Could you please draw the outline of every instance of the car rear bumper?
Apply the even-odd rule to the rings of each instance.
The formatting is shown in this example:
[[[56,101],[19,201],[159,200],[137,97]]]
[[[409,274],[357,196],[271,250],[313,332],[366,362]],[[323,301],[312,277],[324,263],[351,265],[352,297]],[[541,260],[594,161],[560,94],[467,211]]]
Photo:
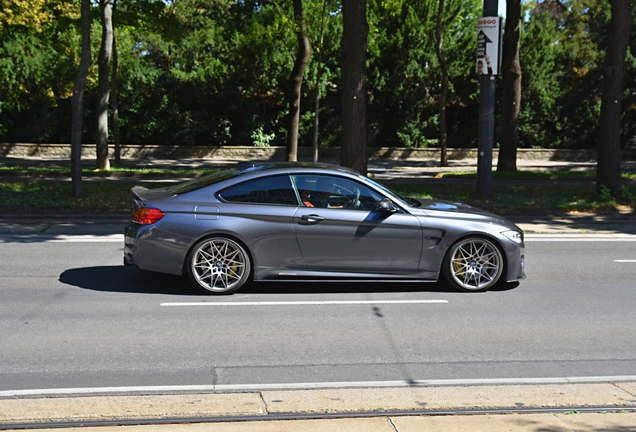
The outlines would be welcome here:
[[[134,265],[141,269],[178,275],[182,274],[182,267],[191,239],[162,230],[155,225],[144,225],[132,222],[124,229],[124,265]]]

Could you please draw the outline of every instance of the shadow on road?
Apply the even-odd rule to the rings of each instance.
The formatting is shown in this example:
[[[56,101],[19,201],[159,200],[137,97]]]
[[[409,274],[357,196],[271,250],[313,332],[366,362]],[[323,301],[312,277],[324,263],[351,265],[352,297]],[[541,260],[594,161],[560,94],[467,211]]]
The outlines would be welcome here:
[[[636,234],[636,209],[629,212],[622,213],[594,214],[552,214],[538,213],[533,215],[530,211],[523,214],[507,214],[501,215],[520,225],[527,231],[532,231],[556,233],[591,233],[614,234]]]
[[[95,291],[131,293],[177,295],[197,295],[198,293],[187,279],[174,275],[144,271],[134,267],[122,266],[103,266],[76,268],[64,271],[59,277],[59,281],[65,284]]]
[[[141,270],[135,267],[119,266],[97,266],[71,269],[67,270],[60,275],[59,281],[65,284],[93,291],[151,294],[180,295],[204,295],[194,288],[188,279],[184,277]],[[394,282],[319,282],[290,281],[286,282],[267,282],[249,283],[240,290],[240,294],[314,294],[363,293],[456,292],[444,283]],[[520,283],[509,283],[498,287],[490,291],[500,292],[516,288]]]

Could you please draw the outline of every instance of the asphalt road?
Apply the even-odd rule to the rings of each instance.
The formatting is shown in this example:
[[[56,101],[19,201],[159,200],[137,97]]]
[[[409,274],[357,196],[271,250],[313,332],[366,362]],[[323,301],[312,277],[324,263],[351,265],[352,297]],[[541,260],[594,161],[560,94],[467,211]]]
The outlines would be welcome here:
[[[197,295],[185,279],[123,267],[120,242],[0,242],[0,390],[136,386],[167,386],[459,379],[564,377],[633,375],[636,368],[636,321],[633,314],[636,303],[636,241],[564,241],[555,235],[546,241],[530,240],[526,243],[527,280],[499,291],[475,294],[450,292],[438,284],[345,284],[271,283],[255,284],[232,296],[216,297]],[[334,301],[350,303],[325,304]]]

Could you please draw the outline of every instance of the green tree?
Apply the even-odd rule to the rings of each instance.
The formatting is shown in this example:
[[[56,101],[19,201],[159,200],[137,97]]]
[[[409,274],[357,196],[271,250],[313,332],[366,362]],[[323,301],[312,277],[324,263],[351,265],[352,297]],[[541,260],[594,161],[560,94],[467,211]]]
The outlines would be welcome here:
[[[81,179],[81,152],[84,98],[84,92],[86,80],[90,63],[91,54],[90,39],[90,0],[82,0],[81,7],[81,25],[82,45],[81,58],[78,71],[75,80],[72,101],[72,120],[71,143],[71,174],[72,180],[73,196],[77,197],[81,197],[83,193]]]
[[[526,72],[522,76],[522,102],[519,115],[519,146],[524,147],[536,148],[547,147],[556,139],[560,139],[558,131],[561,127],[562,119],[558,112],[557,100],[561,91],[559,81],[563,71],[567,66],[563,63],[558,62],[563,44],[559,43],[558,29],[560,18],[558,14],[552,15],[538,9],[535,5],[531,5],[529,12],[530,19],[524,23],[520,48],[520,61],[522,70]]]
[[[620,149],[622,102],[623,81],[625,73],[625,60],[633,18],[631,0],[611,0],[612,10],[603,76],[603,86],[599,133],[597,174],[596,185],[599,193],[606,187],[617,200],[622,198],[621,182]]]
[[[529,19],[525,21],[520,50],[521,67],[525,71],[522,82],[522,102],[519,126],[519,146],[546,148],[594,148],[600,111],[602,61],[607,40],[610,11],[606,2],[595,0],[571,0],[566,2],[531,2],[526,5]]]
[[[117,0],[113,0],[113,29],[112,58],[113,62],[112,66],[111,85],[112,107],[112,127],[114,143],[114,162],[117,167],[121,164],[121,144],[119,128],[118,78],[118,66],[119,62],[116,41],[116,25],[115,21],[117,14]]]
[[[567,3],[559,29],[559,43],[563,44],[556,62],[562,66],[562,72],[559,76],[559,89],[556,100],[559,125],[553,139],[546,143],[546,147],[575,148],[592,148],[596,146],[597,125],[599,117],[602,82],[602,65],[604,54],[604,49],[607,45],[607,30],[611,11],[607,2],[596,0],[572,0]]]
[[[307,34],[307,30],[302,0],[293,0],[294,20],[296,27],[296,33],[298,41],[298,49],[290,77],[289,106],[289,128],[287,136],[287,144],[286,161],[297,161],[298,133],[299,127],[301,98],[303,78],[311,53],[311,47]]]
[[[503,82],[503,92],[500,147],[497,169],[499,171],[509,171],[513,172],[517,170],[516,161],[518,141],[518,129],[521,100],[522,78],[522,72],[519,53],[520,47],[522,22],[521,17],[521,0],[506,0],[506,17],[503,41],[502,66]]]
[[[370,97],[369,116],[371,145],[414,147],[427,147],[437,145],[440,136],[439,100],[442,71],[435,49],[436,20],[438,8],[438,0],[427,0],[419,2],[393,1],[373,1],[370,10],[371,36],[369,40],[369,91]],[[481,14],[481,3],[477,1],[446,0],[442,24],[444,31],[444,56],[448,65],[449,88],[446,106],[449,146],[469,147],[473,141],[476,133],[477,83],[474,71],[474,49],[466,47],[476,47],[475,23]],[[473,122],[474,128],[466,127]]]
[[[45,142],[53,137],[64,136],[67,143],[70,135],[70,99],[73,87],[73,77],[76,71],[76,62],[79,56],[80,37],[76,24],[79,19],[79,9],[71,2],[15,2],[8,0],[0,10],[0,138],[6,142]]]
[[[435,49],[441,72],[441,82],[439,100],[439,115],[440,131],[439,146],[441,150],[440,166],[448,166],[447,145],[447,132],[446,109],[446,100],[448,88],[449,75],[448,68],[443,52],[443,21],[445,0],[439,0],[439,3],[436,22],[436,38]]]
[[[364,175],[367,171],[367,116],[366,74],[367,40],[369,29],[366,16],[367,0],[343,0],[343,29],[341,79],[342,83],[342,131],[340,164],[358,171]]]
[[[337,2],[329,0],[308,1],[306,9],[309,39],[317,44],[313,48],[317,54],[311,58],[306,71],[306,84],[313,83],[311,87],[307,86],[305,91],[316,91],[313,106],[306,105],[305,115],[301,117],[299,137],[300,143],[314,146],[314,136],[316,148],[340,145],[341,118],[340,113],[341,108],[340,83],[340,46],[342,38],[342,12]],[[313,132],[311,142],[308,138],[310,131]]]
[[[111,0],[100,0],[99,5],[101,21],[101,43],[98,56],[98,90],[96,112],[97,119],[96,144],[96,169],[110,170],[110,165],[108,154],[108,138],[109,134],[108,125],[108,113],[110,94],[110,62],[112,54],[113,40],[113,32]]]

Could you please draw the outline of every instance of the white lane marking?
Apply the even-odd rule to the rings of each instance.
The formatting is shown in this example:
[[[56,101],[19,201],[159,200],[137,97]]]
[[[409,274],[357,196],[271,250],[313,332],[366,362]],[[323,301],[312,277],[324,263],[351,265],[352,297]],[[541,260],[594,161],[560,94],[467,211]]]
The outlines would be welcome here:
[[[555,240],[568,239],[599,239],[603,240],[610,239],[630,241],[636,240],[636,234],[616,233],[525,233],[524,238],[536,240],[539,239],[551,239]]]
[[[82,243],[105,242],[113,242],[124,243],[124,234],[94,235],[64,235],[42,234],[33,235],[27,234],[6,234],[4,235],[0,235],[0,242],[7,243],[11,242],[16,243],[28,243],[32,242],[45,243]]]
[[[342,382],[289,383],[278,384],[240,384],[147,386],[72,388],[38,389],[12,390],[0,391],[0,397],[60,395],[135,393],[164,393],[180,392],[241,391],[324,389],[357,388],[375,388],[392,387],[396,388],[413,387],[457,386],[476,385],[512,385],[596,383],[636,382],[636,375],[629,376],[606,376],[572,377],[518,378],[470,379],[414,380]]]
[[[527,242],[627,242],[636,241],[636,235],[619,233],[613,234],[536,234],[526,233],[523,238]]]
[[[636,263],[636,260],[614,260],[614,262],[623,263]]]
[[[299,305],[355,305],[378,304],[443,304],[449,302],[446,300],[366,300],[361,301],[353,300],[351,301],[274,301],[252,302],[173,302],[161,303],[160,306],[165,307],[196,306],[276,306]]]

